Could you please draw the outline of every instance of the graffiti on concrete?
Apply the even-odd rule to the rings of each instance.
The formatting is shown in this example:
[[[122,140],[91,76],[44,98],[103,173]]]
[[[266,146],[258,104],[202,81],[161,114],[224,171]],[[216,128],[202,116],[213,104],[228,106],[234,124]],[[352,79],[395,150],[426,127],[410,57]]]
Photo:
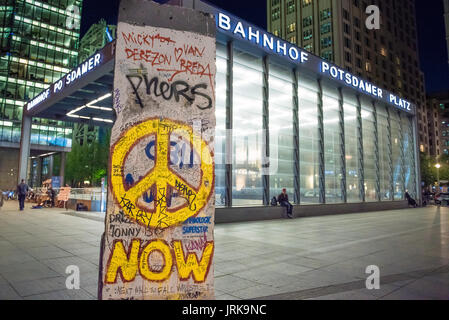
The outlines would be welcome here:
[[[214,179],[215,75],[215,38],[187,31],[172,30],[166,28],[134,25],[119,20],[117,35],[116,58],[114,85],[114,106],[117,116],[111,136],[108,204],[102,253],[102,271],[100,289],[100,299],[210,299],[214,297],[213,280],[213,262],[214,242],[213,238],[215,183]]]

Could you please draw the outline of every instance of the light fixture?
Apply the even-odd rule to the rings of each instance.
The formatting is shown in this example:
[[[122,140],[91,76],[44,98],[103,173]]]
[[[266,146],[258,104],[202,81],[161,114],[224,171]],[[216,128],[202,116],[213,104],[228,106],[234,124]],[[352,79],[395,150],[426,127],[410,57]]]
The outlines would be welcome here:
[[[84,116],[77,115],[74,113],[76,113],[86,108],[87,108],[104,111],[108,111],[112,112],[114,110],[111,108],[95,106],[95,104],[104,100],[112,96],[112,93],[108,93],[84,105],[79,107],[72,110],[66,114],[67,117],[91,120],[102,122],[113,123],[113,121],[108,119],[99,118],[93,117],[95,118]]]

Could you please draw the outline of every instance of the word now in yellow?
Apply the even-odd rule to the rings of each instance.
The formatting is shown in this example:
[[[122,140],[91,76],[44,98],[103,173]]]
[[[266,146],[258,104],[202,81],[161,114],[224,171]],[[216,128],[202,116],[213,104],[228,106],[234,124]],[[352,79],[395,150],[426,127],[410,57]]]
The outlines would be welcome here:
[[[136,277],[138,270],[143,278],[149,281],[156,282],[161,282],[169,279],[173,270],[173,257],[177,266],[178,274],[180,280],[188,280],[192,275],[195,283],[201,283],[205,281],[211,265],[214,246],[214,242],[208,242],[203,250],[202,257],[199,262],[196,253],[190,253],[185,256],[181,241],[173,241],[173,249],[163,240],[159,239],[151,241],[141,249],[141,240],[134,239],[126,253],[122,240],[115,242],[107,270],[105,282],[108,284],[116,283],[118,273],[120,274],[123,282],[132,282]],[[151,269],[149,262],[150,255],[156,251],[163,256],[164,262],[162,269],[157,271]]]

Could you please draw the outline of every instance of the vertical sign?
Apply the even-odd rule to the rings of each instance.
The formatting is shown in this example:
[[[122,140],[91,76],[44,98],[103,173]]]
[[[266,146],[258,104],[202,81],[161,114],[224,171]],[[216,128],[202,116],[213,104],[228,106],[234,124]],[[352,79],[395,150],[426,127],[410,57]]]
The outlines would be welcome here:
[[[214,191],[215,65],[215,24],[213,16],[189,9],[158,4],[144,0],[121,0],[117,37],[114,88],[114,107],[117,117],[111,136],[110,159],[107,210],[101,255],[99,299],[214,299],[213,279],[214,225]]]

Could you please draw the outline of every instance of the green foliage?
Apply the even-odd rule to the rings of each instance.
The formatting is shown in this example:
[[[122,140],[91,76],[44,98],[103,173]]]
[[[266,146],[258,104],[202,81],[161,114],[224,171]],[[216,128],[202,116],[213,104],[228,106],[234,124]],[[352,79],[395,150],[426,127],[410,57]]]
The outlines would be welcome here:
[[[65,181],[73,187],[79,187],[83,186],[85,180],[90,181],[92,186],[99,186],[101,182],[101,178],[107,175],[108,162],[109,156],[109,150],[110,132],[109,130],[103,142],[96,141],[91,144],[86,144],[80,145],[76,143],[72,145],[72,151],[67,154],[65,174]]]
[[[426,186],[433,185],[437,182],[437,169],[435,166],[438,162],[441,166],[439,173],[440,180],[449,180],[449,156],[447,155],[440,156],[439,160],[436,157],[430,156],[424,153],[420,153],[421,171],[421,178],[423,182],[424,182]]]

